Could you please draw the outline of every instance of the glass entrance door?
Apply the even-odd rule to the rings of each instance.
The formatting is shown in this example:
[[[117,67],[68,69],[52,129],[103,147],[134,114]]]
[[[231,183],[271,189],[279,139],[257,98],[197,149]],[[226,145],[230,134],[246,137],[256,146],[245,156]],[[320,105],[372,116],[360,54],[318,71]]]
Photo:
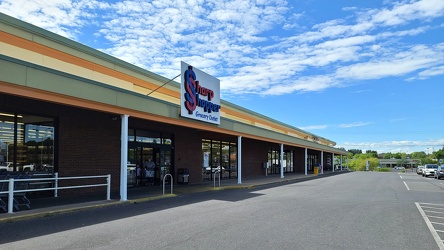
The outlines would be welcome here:
[[[166,148],[156,147],[135,146],[133,147],[129,147],[128,152],[128,186],[150,186],[162,184],[163,178],[166,174],[172,173],[172,157],[171,150]]]
[[[159,183],[157,179],[159,178],[158,168],[157,159],[159,156],[159,149],[154,148],[150,147],[137,146],[129,148],[128,153],[129,168],[134,168],[133,177],[131,183],[128,180],[128,185],[137,186],[144,186],[153,185]]]
[[[172,174],[173,170],[171,168],[171,150],[169,149],[160,149],[159,156],[160,176],[160,182],[161,184],[163,180],[166,174]],[[167,177],[165,180],[166,182],[170,182],[171,180],[172,179]]]
[[[128,167],[134,169],[134,177],[132,177],[133,181],[128,180],[128,186],[132,185],[129,183],[135,183],[131,186],[146,186],[159,185],[162,183],[164,175],[174,172],[173,152],[173,136],[172,134],[146,130],[128,129]]]

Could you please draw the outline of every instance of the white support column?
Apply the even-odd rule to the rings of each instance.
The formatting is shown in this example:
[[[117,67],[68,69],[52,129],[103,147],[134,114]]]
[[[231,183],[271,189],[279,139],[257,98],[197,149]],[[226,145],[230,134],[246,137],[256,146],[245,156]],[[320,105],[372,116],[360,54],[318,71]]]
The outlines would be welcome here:
[[[127,175],[128,143],[128,115],[121,115],[121,161],[120,188],[120,197],[121,201],[126,201],[127,199]]]
[[[335,172],[335,162],[334,153],[332,153],[332,161],[331,161],[333,166],[332,167],[332,172]]]
[[[238,139],[237,151],[238,165],[238,184],[242,184],[242,163],[241,165],[242,159],[241,160],[242,150],[242,136],[239,136]]]
[[[305,157],[304,164],[305,168],[304,166],[305,170],[305,175],[307,175],[307,166],[308,168],[307,164],[308,156],[308,151],[307,153],[308,149],[306,147],[305,149]]]
[[[284,178],[284,167],[283,152],[284,154],[283,148],[283,144],[281,144],[280,147],[280,174],[281,172],[280,178]]]
[[[325,152],[321,151],[321,165],[319,170],[318,170],[320,174],[323,174],[323,170],[324,164],[323,159],[324,161],[324,153]]]

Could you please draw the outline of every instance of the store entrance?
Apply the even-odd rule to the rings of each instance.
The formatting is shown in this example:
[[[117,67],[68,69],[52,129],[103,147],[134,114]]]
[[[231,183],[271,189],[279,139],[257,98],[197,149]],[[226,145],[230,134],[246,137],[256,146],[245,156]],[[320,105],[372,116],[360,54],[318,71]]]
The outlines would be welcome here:
[[[128,186],[136,187],[147,186],[155,186],[161,184],[165,175],[173,172],[172,165],[172,160],[171,147],[165,146],[140,145],[140,143],[132,144],[130,142],[128,149]],[[169,179],[165,181],[170,181]]]

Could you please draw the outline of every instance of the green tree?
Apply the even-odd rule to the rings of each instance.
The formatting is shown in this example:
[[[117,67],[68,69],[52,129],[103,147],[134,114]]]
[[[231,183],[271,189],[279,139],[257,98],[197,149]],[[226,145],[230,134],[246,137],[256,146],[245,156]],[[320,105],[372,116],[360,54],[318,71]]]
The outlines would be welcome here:
[[[393,158],[398,159],[402,159],[402,155],[399,151],[398,153],[393,154]]]
[[[362,154],[362,150],[358,149],[352,149],[348,150],[348,152],[352,153],[353,155]]]
[[[400,158],[397,162],[397,166],[404,166],[408,164],[409,163],[407,159],[405,158],[401,159]]]
[[[414,152],[411,154],[411,158],[414,159],[422,159],[427,157],[427,154],[423,151],[419,152]]]
[[[383,159],[391,159],[393,156],[391,152],[387,153],[385,153],[383,157]]]
[[[436,163],[436,161],[429,157],[425,158],[424,158],[420,160],[422,166],[423,165],[428,164],[432,164]]]
[[[443,159],[444,161],[444,146],[443,148],[439,150],[432,153],[432,157],[437,160],[439,161],[439,159]]]
[[[367,149],[366,154],[368,157],[378,158],[378,154],[377,151],[368,150]]]
[[[349,159],[353,159],[353,153],[349,152],[347,158]]]

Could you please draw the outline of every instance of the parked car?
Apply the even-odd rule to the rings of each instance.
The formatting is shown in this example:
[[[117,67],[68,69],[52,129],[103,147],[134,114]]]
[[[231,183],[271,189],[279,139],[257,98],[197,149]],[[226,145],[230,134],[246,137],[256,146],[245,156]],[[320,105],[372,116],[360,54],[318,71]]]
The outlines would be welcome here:
[[[0,171],[13,171],[13,169],[11,165],[12,165],[12,162],[5,162],[1,164],[0,165]]]
[[[225,168],[223,167],[222,166],[222,170],[220,166],[217,167],[213,167],[215,168],[208,167],[204,168],[204,174],[208,174],[213,173],[213,174],[217,171],[221,171],[223,173],[225,172]]]
[[[416,173],[420,175],[422,175],[423,170],[424,166],[418,166],[416,170]]]
[[[406,168],[401,166],[397,166],[393,169],[399,170],[403,170]]]
[[[437,164],[426,164],[424,167],[422,175],[423,177],[434,176],[435,171],[437,170],[438,166]]]
[[[438,167],[434,174],[434,178],[437,179],[441,179],[444,175],[444,165],[442,165]]]

